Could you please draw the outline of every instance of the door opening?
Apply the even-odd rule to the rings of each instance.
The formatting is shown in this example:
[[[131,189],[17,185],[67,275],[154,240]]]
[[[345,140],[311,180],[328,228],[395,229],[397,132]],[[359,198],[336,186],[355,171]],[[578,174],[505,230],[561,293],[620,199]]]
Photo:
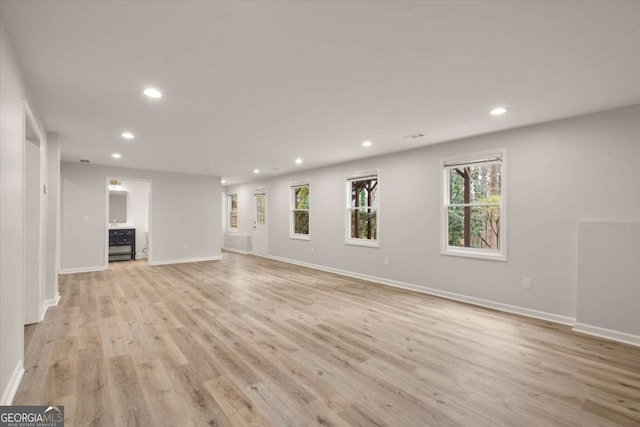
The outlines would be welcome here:
[[[149,264],[152,256],[151,249],[151,197],[152,181],[147,179],[111,177],[106,178],[106,232],[105,267],[108,268],[109,263],[120,261],[132,261],[146,259]]]
[[[24,237],[23,306],[23,317],[25,325],[41,322],[41,307],[44,300],[44,294],[42,274],[42,237],[44,229],[42,210],[43,201],[41,165],[41,135],[29,110],[25,104],[24,171]]]

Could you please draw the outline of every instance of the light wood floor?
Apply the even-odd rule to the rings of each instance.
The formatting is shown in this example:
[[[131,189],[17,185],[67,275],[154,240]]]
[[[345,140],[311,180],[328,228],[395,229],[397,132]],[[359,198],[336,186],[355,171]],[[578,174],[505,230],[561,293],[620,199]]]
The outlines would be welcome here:
[[[569,328],[285,264],[256,257],[225,253],[223,261],[151,267],[140,261],[111,264],[110,271],[61,276],[61,305],[49,310],[45,321],[29,329],[25,376],[14,403],[18,404],[65,404],[66,425],[269,426],[589,426],[640,426],[640,349],[571,333]]]

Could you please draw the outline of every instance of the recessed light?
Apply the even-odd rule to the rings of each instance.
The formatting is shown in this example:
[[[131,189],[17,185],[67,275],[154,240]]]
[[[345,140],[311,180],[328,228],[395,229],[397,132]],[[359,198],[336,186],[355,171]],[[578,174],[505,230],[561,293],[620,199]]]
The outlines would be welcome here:
[[[497,116],[505,114],[507,111],[508,110],[504,107],[496,107],[490,111],[490,115]]]
[[[130,140],[135,138],[134,134],[133,134],[130,132],[125,132],[120,135],[124,138]]]
[[[119,159],[123,156],[121,154],[117,153],[113,153],[112,156],[115,159]]]
[[[366,148],[368,148],[372,146],[372,142],[367,140],[368,141],[364,141],[361,145]]]
[[[260,172],[260,170],[258,169],[254,169],[253,172],[255,174],[259,174]]]
[[[153,98],[161,98],[162,96],[162,94],[158,89],[150,87],[144,90],[144,94],[148,97]]]
[[[303,159],[299,158],[296,158],[298,159],[295,159],[295,164],[299,165],[303,163]]]
[[[222,179],[224,180],[221,180],[222,185],[223,184],[226,184],[226,180]]]

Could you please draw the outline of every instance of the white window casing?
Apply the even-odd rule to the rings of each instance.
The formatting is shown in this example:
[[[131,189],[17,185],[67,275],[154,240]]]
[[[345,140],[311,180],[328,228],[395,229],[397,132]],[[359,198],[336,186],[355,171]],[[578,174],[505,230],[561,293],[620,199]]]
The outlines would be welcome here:
[[[507,261],[507,171],[506,148],[497,150],[445,158],[441,160],[442,179],[441,218],[441,255],[447,255],[501,261]],[[461,202],[459,193],[452,195],[452,176],[455,172],[464,177],[462,186],[455,190],[465,189],[464,180],[470,185]],[[462,226],[463,242],[453,245],[452,240],[459,241],[460,229],[449,221],[455,221],[460,225],[460,211],[462,211]],[[486,191],[479,198],[475,191],[476,187]],[[476,179],[472,177],[470,172],[476,169]],[[473,233],[473,225],[481,230]],[[493,194],[487,187],[491,187],[497,194]],[[474,217],[474,213],[483,212],[486,212]],[[477,170],[482,170],[486,174],[479,174]]]
[[[350,245],[372,247],[377,248],[380,244],[380,177],[379,170],[367,170],[350,173],[346,177],[346,198],[345,221],[345,244]],[[366,206],[359,206],[359,200],[354,200],[353,196],[354,186],[355,182],[371,181],[375,179],[375,184],[373,189],[367,191],[365,198]],[[355,215],[359,220],[361,213],[371,217],[365,221],[365,232],[368,234],[372,233],[372,236],[360,236],[360,227],[352,229],[352,219]]]
[[[311,213],[310,215],[311,201],[311,187],[308,179],[304,181],[299,181],[290,183],[290,211],[289,215],[290,229],[289,237],[292,239],[303,240],[310,240],[310,221]],[[298,206],[297,201],[297,191],[304,188],[305,186],[308,192],[307,195],[307,206],[305,207]],[[296,228],[298,217],[304,217],[306,212],[307,225],[306,233]]]
[[[228,231],[235,232],[238,228],[238,201],[237,197],[238,197],[237,193],[227,195],[227,227]]]

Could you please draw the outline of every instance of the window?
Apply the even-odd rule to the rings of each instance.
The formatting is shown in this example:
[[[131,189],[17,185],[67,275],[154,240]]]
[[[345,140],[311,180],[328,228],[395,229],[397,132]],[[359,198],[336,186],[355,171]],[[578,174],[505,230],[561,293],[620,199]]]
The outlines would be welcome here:
[[[291,223],[290,238],[309,239],[309,182],[291,184]]]
[[[378,202],[379,198],[378,173],[373,173],[362,174],[347,179],[347,236],[346,243],[367,246],[378,246]]]
[[[461,159],[450,159],[443,162],[445,186],[444,190],[443,229],[443,254],[455,255],[502,260],[506,260],[506,236],[505,181],[504,151],[500,152],[478,155]]]
[[[256,221],[257,225],[266,225],[266,193],[255,193],[256,201]]]
[[[237,194],[228,195],[228,224],[229,230],[237,230],[238,224],[238,211]]]

